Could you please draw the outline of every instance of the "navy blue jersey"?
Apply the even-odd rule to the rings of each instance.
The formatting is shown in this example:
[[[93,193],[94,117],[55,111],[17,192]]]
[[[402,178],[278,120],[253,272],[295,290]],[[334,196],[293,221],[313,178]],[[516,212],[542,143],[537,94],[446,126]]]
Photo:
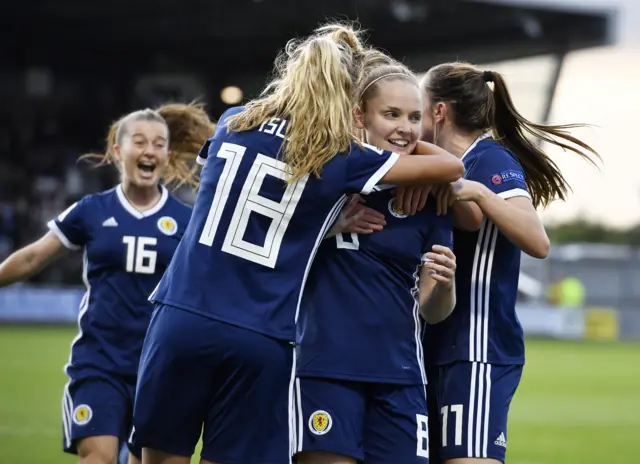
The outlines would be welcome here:
[[[451,316],[436,325],[427,325],[425,333],[425,354],[428,363],[445,364],[456,361],[466,361],[499,364],[524,364],[524,345],[523,332],[515,311],[520,267],[521,251],[506,238],[491,221],[485,218],[479,231],[473,232],[454,230],[454,249],[457,259],[456,284],[456,306]],[[465,178],[482,183],[499,196],[506,199],[519,196],[529,197],[522,166],[504,146],[490,138],[482,138],[468,150],[463,159],[466,170]]]
[[[201,163],[206,158],[201,176],[201,183],[190,224],[171,264],[151,299],[283,340],[293,341],[301,293],[315,254],[326,232],[339,213],[348,193],[369,193],[394,164],[399,155],[388,151],[353,144],[348,154],[338,154],[324,166],[321,179],[309,175],[291,183],[285,183],[288,167],[279,157],[287,120],[271,119],[252,131],[228,132],[224,126],[226,116],[242,111],[242,107],[229,110],[223,117],[214,135],[200,152]]]
[[[313,265],[303,298],[299,328],[299,343],[298,376],[304,376],[402,384],[423,384],[424,380],[422,346],[420,341],[421,323],[417,298],[419,274],[423,255],[436,244],[452,247],[452,216],[436,216],[436,201],[431,199],[423,211],[413,216],[406,216],[393,210],[394,190],[384,190],[367,196],[367,206],[385,214],[387,223],[383,230],[369,235],[341,234],[325,240]]]
[[[141,213],[130,204],[120,186],[104,192],[86,196],[47,224],[66,247],[73,250],[84,249],[83,281],[88,289],[82,301],[79,316],[79,333],[73,342],[67,372],[72,376],[81,369],[92,368],[125,375],[136,375],[143,342],[153,308],[148,298],[168,266],[189,221],[191,208],[181,203],[163,187],[160,201],[153,208]]]

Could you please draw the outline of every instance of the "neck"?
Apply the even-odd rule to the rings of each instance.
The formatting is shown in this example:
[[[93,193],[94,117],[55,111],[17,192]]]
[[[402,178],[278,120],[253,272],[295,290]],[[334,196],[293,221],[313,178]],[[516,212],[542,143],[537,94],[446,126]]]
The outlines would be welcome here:
[[[476,131],[472,132],[453,132],[449,134],[442,134],[437,144],[450,153],[460,158],[476,140],[479,137],[483,134],[483,131]]]
[[[142,212],[152,208],[157,204],[161,197],[161,192],[157,185],[146,187],[138,187],[127,181],[123,181],[122,185],[124,193],[127,199],[137,210]]]

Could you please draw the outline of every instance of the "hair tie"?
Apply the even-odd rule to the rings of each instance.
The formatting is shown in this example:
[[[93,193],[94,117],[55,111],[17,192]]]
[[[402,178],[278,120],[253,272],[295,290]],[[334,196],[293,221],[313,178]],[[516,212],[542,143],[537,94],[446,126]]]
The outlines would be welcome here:
[[[483,81],[487,83],[490,82],[494,82],[494,75],[492,71],[484,71],[483,74]]]

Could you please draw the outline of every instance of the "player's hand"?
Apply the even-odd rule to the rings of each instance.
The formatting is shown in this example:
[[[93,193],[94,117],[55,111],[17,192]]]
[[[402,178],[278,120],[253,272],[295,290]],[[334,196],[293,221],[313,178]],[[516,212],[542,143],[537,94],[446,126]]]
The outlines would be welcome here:
[[[434,245],[432,248],[432,252],[428,252],[425,256],[426,260],[424,267],[430,271],[429,274],[434,280],[445,285],[450,285],[454,282],[456,267],[456,257],[450,248],[439,245]]]
[[[342,210],[339,217],[329,233],[330,236],[340,233],[347,233],[370,234],[374,232],[382,230],[386,223],[385,216],[381,213],[364,205],[365,201],[360,195],[353,195],[349,200]]]
[[[409,215],[413,215],[422,210],[425,206],[429,194],[433,186],[423,186],[419,187],[409,186],[398,186],[395,191],[394,208],[403,212],[403,214]]]
[[[485,195],[487,188],[482,184],[478,182],[465,179],[460,179],[451,184],[452,186],[451,190],[455,200],[464,201],[478,201]]]
[[[434,187],[431,192],[432,196],[436,199],[437,209],[437,215],[446,215],[449,209],[456,200],[452,184],[441,184]]]

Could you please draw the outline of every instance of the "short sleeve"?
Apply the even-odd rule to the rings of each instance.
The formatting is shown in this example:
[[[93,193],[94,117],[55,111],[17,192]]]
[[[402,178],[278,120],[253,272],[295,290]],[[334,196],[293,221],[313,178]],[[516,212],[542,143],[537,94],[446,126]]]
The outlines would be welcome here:
[[[208,157],[208,154],[209,148],[211,144],[211,139],[210,139],[205,142],[205,143],[201,149],[196,159],[196,162],[200,165],[204,166]]]
[[[399,155],[393,152],[375,147],[364,143],[362,148],[354,143],[350,153],[347,157],[346,168],[346,191],[349,193],[356,193],[369,194],[373,189],[394,165],[398,159]]]
[[[54,219],[49,221],[47,225],[50,231],[55,234],[65,247],[71,250],[77,250],[81,248],[86,244],[87,240],[86,214],[89,209],[86,205],[87,201],[86,197],[71,205],[63,212]]]
[[[521,165],[513,155],[506,150],[501,148],[486,150],[478,155],[467,171],[466,178],[483,184],[499,196],[505,199],[522,196],[523,197],[531,198],[527,188],[525,175]]]
[[[215,129],[213,137],[208,140],[201,149],[196,159],[196,162],[201,165],[204,165],[208,156],[209,149],[212,140],[221,135],[226,131],[226,122],[227,118],[240,112],[245,108],[241,106],[237,107],[230,108],[223,113],[219,119]]]

